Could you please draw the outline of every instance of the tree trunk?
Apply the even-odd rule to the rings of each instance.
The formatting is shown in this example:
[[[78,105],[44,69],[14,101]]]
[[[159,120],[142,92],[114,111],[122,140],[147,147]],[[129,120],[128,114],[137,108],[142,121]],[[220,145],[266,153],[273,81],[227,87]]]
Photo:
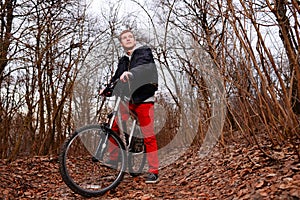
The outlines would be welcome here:
[[[275,4],[273,9],[271,9],[277,19],[279,28],[280,28],[279,35],[284,45],[289,62],[290,70],[292,76],[291,77],[290,84],[292,97],[291,98],[292,100],[293,110],[296,114],[300,114],[300,65],[298,57],[300,52],[298,51],[296,42],[293,41],[293,32],[292,28],[290,24],[290,20],[287,16],[287,7],[286,9],[287,3],[288,2],[280,0],[275,0]],[[293,18],[297,21],[297,17]],[[296,25],[295,29],[299,28]]]

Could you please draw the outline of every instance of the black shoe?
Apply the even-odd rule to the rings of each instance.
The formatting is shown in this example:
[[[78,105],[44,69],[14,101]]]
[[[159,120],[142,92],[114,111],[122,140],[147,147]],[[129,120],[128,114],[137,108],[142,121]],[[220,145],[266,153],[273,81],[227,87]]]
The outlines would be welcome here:
[[[158,174],[150,173],[149,174],[147,177],[145,182],[148,183],[157,183],[159,179],[158,176]]]

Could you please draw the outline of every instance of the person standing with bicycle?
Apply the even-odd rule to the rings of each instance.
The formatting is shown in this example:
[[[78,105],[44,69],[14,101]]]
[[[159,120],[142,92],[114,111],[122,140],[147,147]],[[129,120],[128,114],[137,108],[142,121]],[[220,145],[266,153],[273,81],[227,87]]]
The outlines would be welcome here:
[[[158,74],[151,49],[147,46],[137,47],[137,43],[134,35],[131,30],[125,30],[120,33],[119,40],[121,45],[125,51],[125,55],[119,59],[118,67],[110,81],[112,83],[119,79],[122,83],[126,83],[127,85],[129,100],[128,107],[132,112],[136,113],[144,138],[144,143],[146,148],[147,158],[149,166],[148,175],[146,179],[146,183],[155,183],[158,181],[159,163],[156,137],[154,131],[154,95],[158,85]],[[113,91],[105,89],[102,89],[99,94],[106,96],[110,96]],[[118,133],[119,129],[116,120],[113,125],[112,130]],[[118,154],[111,157],[113,163],[117,161]]]

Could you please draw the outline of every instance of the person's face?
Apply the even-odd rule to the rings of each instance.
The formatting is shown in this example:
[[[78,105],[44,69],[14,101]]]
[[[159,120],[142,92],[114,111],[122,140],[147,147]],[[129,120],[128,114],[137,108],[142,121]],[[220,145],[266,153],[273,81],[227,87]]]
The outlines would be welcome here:
[[[121,46],[126,50],[131,50],[135,47],[136,43],[134,36],[131,32],[127,32],[123,34],[122,34],[120,38]]]

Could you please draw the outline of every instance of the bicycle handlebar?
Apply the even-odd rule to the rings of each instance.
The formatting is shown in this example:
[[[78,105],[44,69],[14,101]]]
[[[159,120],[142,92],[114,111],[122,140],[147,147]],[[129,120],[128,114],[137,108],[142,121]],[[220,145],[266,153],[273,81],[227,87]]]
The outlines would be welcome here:
[[[121,82],[119,78],[114,81],[108,84],[107,85],[106,87],[100,95],[102,95],[106,97],[110,97],[114,95],[117,96],[121,97],[122,101],[123,100],[127,98],[128,100],[130,95],[131,97],[130,86],[128,83],[129,82]]]
[[[116,79],[114,82],[107,84],[107,85],[106,87],[100,95],[102,95],[106,97],[111,97],[113,92],[113,90],[119,80],[120,79]]]

